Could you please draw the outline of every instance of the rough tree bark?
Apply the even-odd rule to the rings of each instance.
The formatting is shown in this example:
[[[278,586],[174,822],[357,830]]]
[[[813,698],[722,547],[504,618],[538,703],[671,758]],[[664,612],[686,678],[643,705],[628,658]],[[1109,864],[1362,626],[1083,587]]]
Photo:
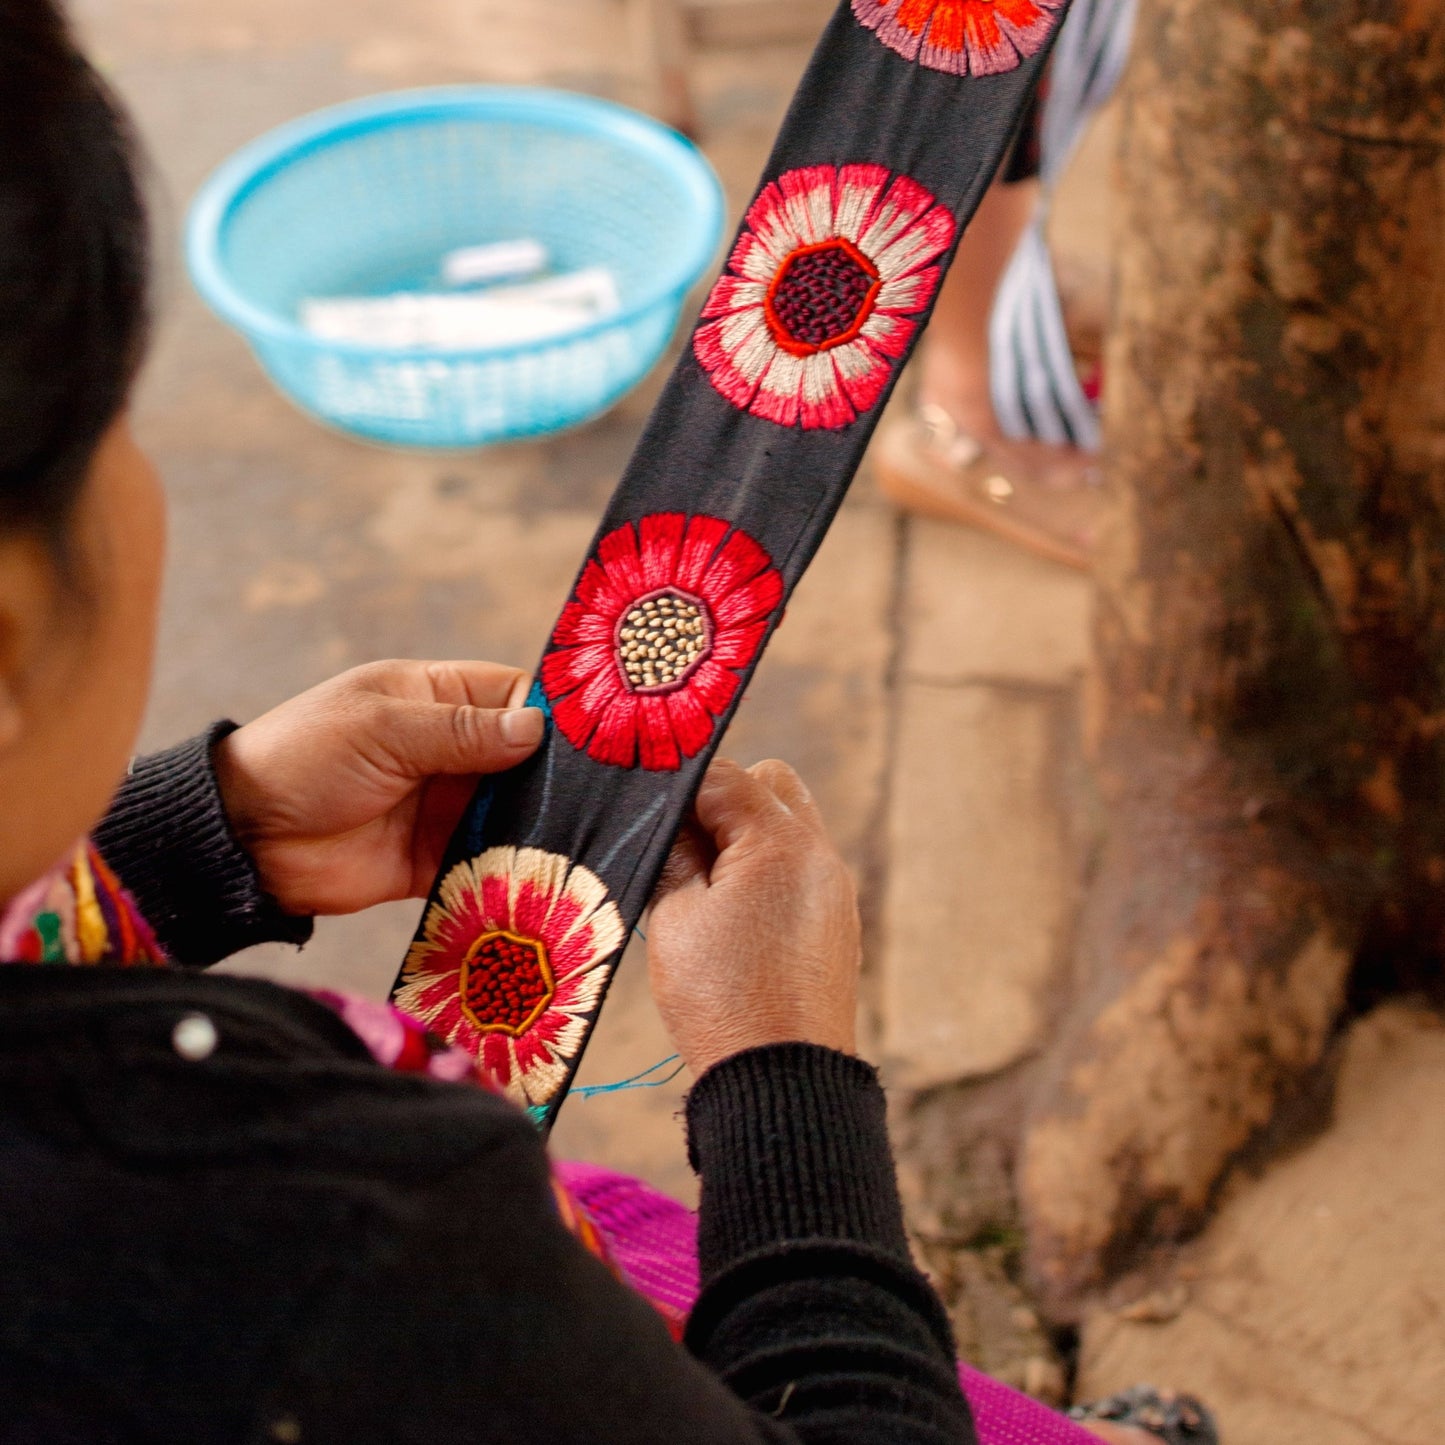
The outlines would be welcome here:
[[[1076,1007],[1032,1110],[1018,1166],[1033,1283],[1057,1319],[1154,1241],[1176,1238],[1198,1224],[1225,1169],[1322,1066],[1359,957],[1392,960],[1437,977],[1445,947],[1445,115],[1445,0],[1143,0],[1125,103],[1118,305],[1107,360],[1109,470],[1121,521],[1102,562],[1091,748],[1105,821],[1080,923]]]

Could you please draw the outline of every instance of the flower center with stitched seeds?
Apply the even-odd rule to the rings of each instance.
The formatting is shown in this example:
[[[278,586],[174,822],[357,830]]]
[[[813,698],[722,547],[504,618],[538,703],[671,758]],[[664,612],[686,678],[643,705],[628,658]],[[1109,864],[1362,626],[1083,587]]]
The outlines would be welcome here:
[[[784,262],[769,291],[768,308],[775,332],[783,340],[805,350],[822,350],[852,338],[867,318],[876,296],[879,283],[877,270],[858,249],[842,238],[797,250]]]
[[[620,618],[616,644],[618,663],[630,690],[641,693],[665,692],[680,688],[711,652],[712,624],[705,602],[675,589],[665,589],[635,602]]]
[[[533,1025],[551,1001],[556,990],[544,944],[503,931],[494,931],[479,938],[468,951],[461,967],[460,988],[463,1009],[479,1028],[520,1035]]]

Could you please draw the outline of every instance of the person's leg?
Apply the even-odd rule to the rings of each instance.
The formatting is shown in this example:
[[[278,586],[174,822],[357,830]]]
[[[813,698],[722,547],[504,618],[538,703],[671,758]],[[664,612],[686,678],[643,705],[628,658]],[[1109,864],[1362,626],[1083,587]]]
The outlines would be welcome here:
[[[999,428],[991,397],[989,327],[996,291],[1040,198],[1037,178],[995,181],[965,232],[939,296],[919,353],[919,384],[915,413],[895,417],[882,428],[873,454],[882,491],[905,509],[987,529],[1035,553],[1077,567],[1087,567],[1101,525],[1104,500],[1095,486],[1096,459],[1079,448],[1006,438]]]
[[[999,430],[991,399],[989,371],[989,322],[996,291],[1015,249],[1032,216],[1039,197],[1039,182],[1035,179],[1011,183],[997,182],[990,188],[961,239],[955,259],[940,291],[920,353],[919,405],[940,407],[961,431],[984,440],[996,438]]]

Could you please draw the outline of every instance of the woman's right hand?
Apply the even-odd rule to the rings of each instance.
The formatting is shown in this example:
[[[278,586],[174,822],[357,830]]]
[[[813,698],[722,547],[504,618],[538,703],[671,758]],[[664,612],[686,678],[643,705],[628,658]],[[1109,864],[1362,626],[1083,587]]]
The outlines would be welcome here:
[[[653,902],[647,941],[652,989],[664,1022],[695,1077],[722,1059],[746,1049],[779,1042],[806,1041],[854,1053],[860,933],[855,887],[808,791],[791,767],[772,760],[747,770],[727,760],[712,764],[697,795],[694,815],[674,846]]]

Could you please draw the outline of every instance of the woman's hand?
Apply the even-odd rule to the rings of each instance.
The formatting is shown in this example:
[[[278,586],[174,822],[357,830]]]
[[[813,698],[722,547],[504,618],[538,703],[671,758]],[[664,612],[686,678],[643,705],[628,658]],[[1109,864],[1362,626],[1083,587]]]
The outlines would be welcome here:
[[[299,915],[352,913],[390,899],[426,894],[450,836],[481,775],[508,769],[532,755],[542,738],[544,722],[539,709],[522,707],[531,680],[520,670],[492,663],[387,661],[359,667],[312,689],[229,735],[216,748],[215,767],[228,820],[256,866],[262,885],[286,911]]]
[[[711,766],[696,799],[695,816],[674,847],[653,903],[647,942],[652,989],[662,1017],[684,1060],[696,1075],[733,1053],[770,1043],[804,1041],[854,1052],[860,933],[854,883],[801,779],[783,763],[768,760],[748,771],[729,761]]]

